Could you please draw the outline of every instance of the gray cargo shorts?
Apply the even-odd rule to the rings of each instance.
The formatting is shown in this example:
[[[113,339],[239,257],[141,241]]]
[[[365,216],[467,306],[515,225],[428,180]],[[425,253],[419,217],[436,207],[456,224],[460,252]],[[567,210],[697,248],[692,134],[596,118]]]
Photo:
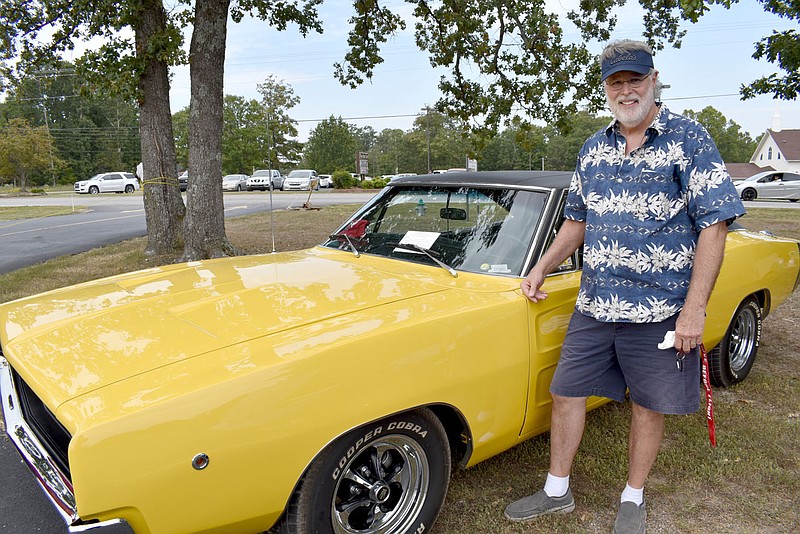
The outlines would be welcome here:
[[[659,323],[603,323],[576,311],[572,316],[562,349],[560,359],[550,387],[550,393],[566,397],[602,396],[623,403],[627,389],[633,402],[647,409],[664,414],[686,414],[696,412],[699,407],[701,375],[699,349],[695,349],[683,359],[682,366],[677,365],[677,351],[673,348],[662,350],[658,348],[666,332],[675,329],[677,314]]]

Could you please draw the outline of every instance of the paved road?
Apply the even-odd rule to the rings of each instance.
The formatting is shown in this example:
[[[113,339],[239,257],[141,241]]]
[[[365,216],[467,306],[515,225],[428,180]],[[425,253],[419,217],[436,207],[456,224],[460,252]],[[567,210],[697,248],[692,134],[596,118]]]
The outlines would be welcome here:
[[[0,197],[0,206],[50,205],[63,206],[65,215],[40,218],[0,222],[0,274],[38,263],[57,256],[82,252],[101,246],[132,238],[147,235],[142,195],[138,193],[133,195],[107,195],[87,196],[65,194],[42,197]],[[270,194],[262,192],[224,194],[226,218],[270,210]],[[322,207],[335,204],[350,203],[360,204],[372,197],[374,193],[340,193],[330,190],[321,190],[312,194],[310,201],[313,206]],[[307,192],[277,193],[272,195],[272,209],[279,210],[302,206],[309,198]],[[90,208],[87,213],[73,213],[74,206]]]
[[[62,255],[82,252],[93,248],[147,234],[141,193],[132,195],[77,196],[68,194],[42,197],[0,197],[0,206],[52,205],[64,206],[65,215],[26,220],[0,221],[0,274]],[[0,534],[62,534],[68,532],[65,524],[36,482],[5,433],[0,416]],[[226,216],[231,217],[270,210],[270,194],[261,192],[224,194]],[[312,193],[310,201],[313,206],[322,207],[337,204],[360,204],[372,197],[374,193],[341,193],[327,190]],[[276,193],[272,195],[272,209],[277,210],[300,206],[308,200],[308,192],[295,193]],[[91,208],[87,213],[72,213],[73,206],[83,206]]]

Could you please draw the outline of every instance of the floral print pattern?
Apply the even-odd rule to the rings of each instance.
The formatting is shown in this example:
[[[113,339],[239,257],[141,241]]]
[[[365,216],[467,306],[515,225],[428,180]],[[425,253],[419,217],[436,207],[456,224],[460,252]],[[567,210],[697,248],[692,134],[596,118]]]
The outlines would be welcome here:
[[[663,104],[647,132],[643,146],[625,155],[626,141],[615,121],[586,141],[580,153],[567,200],[565,217],[586,223],[583,274],[576,307],[582,313],[604,322],[658,322],[666,319],[682,309],[689,284],[697,239],[701,230],[721,221],[731,221],[746,213],[719,153],[707,131],[697,122],[671,112]]]

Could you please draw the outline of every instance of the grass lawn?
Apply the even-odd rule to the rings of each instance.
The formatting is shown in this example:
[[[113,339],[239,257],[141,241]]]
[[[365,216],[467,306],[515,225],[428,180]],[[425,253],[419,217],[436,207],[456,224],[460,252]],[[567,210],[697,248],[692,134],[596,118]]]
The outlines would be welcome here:
[[[704,413],[668,417],[664,444],[646,487],[649,533],[800,533],[800,340],[797,335],[800,318],[800,293],[795,293],[766,319],[758,359],[748,379],[734,388],[714,390],[718,448],[710,448]],[[548,465],[548,434],[539,436],[470,469],[454,472],[444,511],[432,532],[450,534],[611,532],[616,502],[625,482],[629,404],[610,403],[588,414],[585,436],[574,465],[572,489],[578,506],[573,514],[544,518],[525,524],[512,524],[503,518],[505,504],[541,488]],[[61,286],[129,270],[151,267],[159,261],[144,256],[145,239],[137,239],[77,255],[60,258],[0,276],[0,302]],[[338,206],[315,211],[283,211],[274,213],[276,251],[307,248],[321,241],[353,212],[354,206]],[[227,232],[232,243],[248,254],[272,251],[269,213],[226,220]],[[787,209],[752,209],[740,222],[752,230],[769,229],[776,234],[800,239],[800,211]]]

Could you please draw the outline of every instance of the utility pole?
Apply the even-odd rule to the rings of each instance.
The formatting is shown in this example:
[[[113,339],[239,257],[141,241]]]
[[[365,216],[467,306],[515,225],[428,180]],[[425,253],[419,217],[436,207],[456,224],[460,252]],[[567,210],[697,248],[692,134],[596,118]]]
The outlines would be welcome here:
[[[47,104],[42,87],[41,77],[37,75],[36,79],[39,87],[41,99],[44,118],[44,122],[48,138],[49,138],[48,147],[50,161],[52,184],[54,188],[56,185],[56,181],[52,149],[53,140],[49,128],[49,122],[47,112]]]
[[[431,164],[430,137],[430,118],[429,113],[430,109],[427,103],[424,109],[426,116],[426,136],[427,158],[427,172],[429,175],[432,171]]]

